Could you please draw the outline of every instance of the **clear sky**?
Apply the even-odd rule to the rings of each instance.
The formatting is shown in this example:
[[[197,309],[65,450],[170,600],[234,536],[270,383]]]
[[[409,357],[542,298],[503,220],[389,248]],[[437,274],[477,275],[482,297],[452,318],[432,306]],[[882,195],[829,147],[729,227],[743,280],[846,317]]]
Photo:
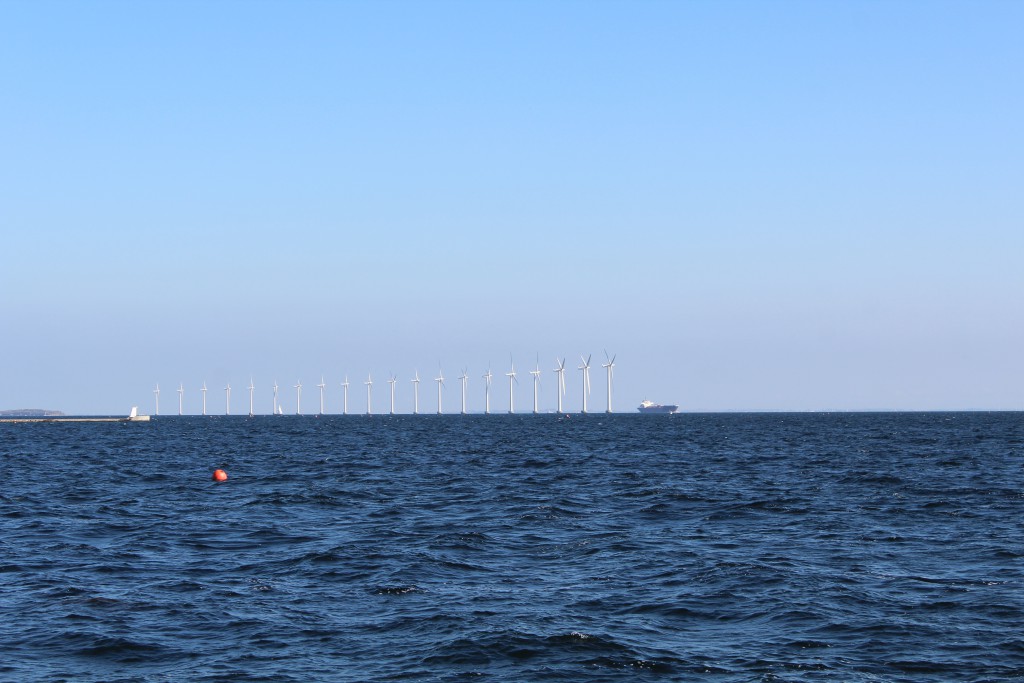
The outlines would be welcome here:
[[[224,386],[231,382],[233,412],[246,412],[249,376],[257,383],[258,412],[269,412],[271,382],[281,383],[285,410],[294,411],[296,379],[304,383],[303,410],[313,412],[321,374],[328,382],[328,411],[339,412],[343,376],[353,381],[350,409],[365,409],[365,377],[374,374],[375,413],[386,410],[388,374],[398,374],[398,410],[411,411],[411,376],[419,369],[421,411],[435,411],[438,364],[446,375],[445,412],[457,412],[460,368],[470,371],[469,410],[482,410],[482,373],[493,366],[492,410],[507,410],[509,355],[520,372],[516,409],[532,405],[531,370],[540,356],[543,411],[555,408],[555,356],[567,356],[568,407],[581,405],[580,354],[594,354],[592,407],[605,409],[603,350],[616,354],[614,409],[632,411],[644,397],[690,410],[1024,409],[1024,2],[428,2],[31,2],[0,3],[0,409],[38,407],[78,414],[153,412],[152,388],[160,382],[163,413],[176,412],[179,381],[188,413],[200,410],[199,385],[208,382],[210,412],[224,412]]]

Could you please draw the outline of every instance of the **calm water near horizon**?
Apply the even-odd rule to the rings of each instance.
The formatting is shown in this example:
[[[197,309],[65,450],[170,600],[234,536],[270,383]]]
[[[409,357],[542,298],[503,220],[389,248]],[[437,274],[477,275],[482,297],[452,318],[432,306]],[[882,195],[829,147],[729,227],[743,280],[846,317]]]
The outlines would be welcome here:
[[[157,417],[148,423],[0,423],[0,681],[624,681],[1005,681],[1024,677],[1024,413],[732,413],[659,415],[468,415],[277,417]],[[226,469],[228,482],[211,482],[213,469]]]

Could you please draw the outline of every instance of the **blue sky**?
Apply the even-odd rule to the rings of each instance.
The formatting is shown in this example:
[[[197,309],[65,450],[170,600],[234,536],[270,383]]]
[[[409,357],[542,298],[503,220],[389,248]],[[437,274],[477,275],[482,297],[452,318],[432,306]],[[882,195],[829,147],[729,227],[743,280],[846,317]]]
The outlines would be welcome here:
[[[569,356],[568,406],[581,405],[579,354],[617,353],[614,409],[631,411],[642,398],[677,403],[685,410],[1020,409],[1024,403],[1024,267],[1024,82],[1024,49],[1019,38],[1024,6],[1013,2],[149,2],[43,2],[4,2],[0,11],[0,264],[4,335],[0,356],[0,408],[41,407],[82,414],[122,412],[135,403],[151,413],[153,385],[163,387],[162,412],[176,411],[175,387],[186,384],[185,412],[199,411],[198,387],[205,380],[219,412],[228,381],[238,411],[251,375],[267,411],[271,384],[303,382],[306,413],[321,375],[331,384],[327,410],[340,411],[340,381],[399,375],[398,410],[411,410],[411,375],[454,377],[468,367],[471,411],[482,409],[482,375],[489,363],[499,375],[491,408],[506,410],[509,355],[522,372],[542,360],[542,410],[555,408],[554,357]],[[591,405],[604,409],[603,371],[596,369]],[[533,402],[526,374],[516,392],[517,408]],[[437,409],[434,387],[423,384],[420,409]],[[444,410],[458,407],[457,381],[448,381]],[[375,411],[384,409],[387,384],[375,385]]]

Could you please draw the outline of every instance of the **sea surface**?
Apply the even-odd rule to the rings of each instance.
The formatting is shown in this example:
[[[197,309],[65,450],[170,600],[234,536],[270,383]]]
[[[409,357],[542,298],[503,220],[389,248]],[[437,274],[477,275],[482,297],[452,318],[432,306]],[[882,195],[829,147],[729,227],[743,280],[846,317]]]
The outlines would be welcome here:
[[[1024,413],[835,414],[524,415],[208,417],[159,417],[148,423],[0,423],[0,680],[12,681],[767,681],[1024,681]],[[210,480],[215,467],[230,475],[222,484]]]

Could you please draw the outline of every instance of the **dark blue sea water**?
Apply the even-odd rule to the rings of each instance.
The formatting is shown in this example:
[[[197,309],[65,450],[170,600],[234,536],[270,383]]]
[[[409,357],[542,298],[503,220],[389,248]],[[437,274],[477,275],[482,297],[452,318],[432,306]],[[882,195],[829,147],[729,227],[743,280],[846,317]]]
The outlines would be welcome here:
[[[158,418],[147,424],[0,424],[0,679],[7,681],[649,681],[1005,681],[1024,677],[1024,414],[950,413],[946,414],[747,414],[651,416],[447,416]],[[218,466],[230,474],[227,483],[210,481]]]

